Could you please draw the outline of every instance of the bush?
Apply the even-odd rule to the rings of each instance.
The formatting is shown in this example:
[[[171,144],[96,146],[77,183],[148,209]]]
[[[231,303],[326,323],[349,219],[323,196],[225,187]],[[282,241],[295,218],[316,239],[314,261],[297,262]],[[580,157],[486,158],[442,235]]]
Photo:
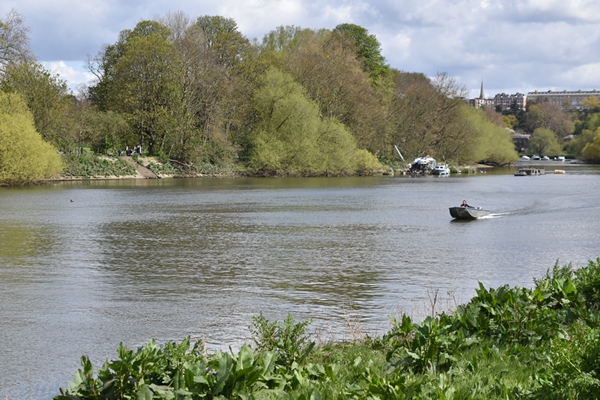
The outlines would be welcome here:
[[[280,361],[286,365],[290,366],[294,363],[299,363],[303,362],[308,354],[314,347],[314,342],[308,342],[306,334],[306,327],[310,324],[311,320],[306,320],[302,322],[295,323],[293,318],[289,313],[282,326],[279,321],[268,321],[261,312],[259,316],[253,317],[253,324],[249,328],[252,334],[253,340],[259,350],[274,351],[278,353]]]
[[[59,155],[54,147],[43,140],[41,136],[35,130],[33,118],[26,105],[19,95],[0,91],[0,184],[14,185],[28,183],[38,180],[47,179],[62,170],[63,166]]]

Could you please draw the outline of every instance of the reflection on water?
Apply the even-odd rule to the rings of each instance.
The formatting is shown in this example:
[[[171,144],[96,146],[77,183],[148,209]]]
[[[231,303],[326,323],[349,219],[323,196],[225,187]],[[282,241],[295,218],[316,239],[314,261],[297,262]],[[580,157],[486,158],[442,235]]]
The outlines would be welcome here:
[[[598,169],[578,165],[566,174],[515,178],[509,170],[463,177],[427,178],[204,179],[71,182],[42,187],[0,190],[0,342],[0,398],[28,398],[30,388],[34,398],[50,398],[74,375],[80,356],[87,353],[97,365],[115,355],[119,341],[135,348],[153,337],[159,341],[180,340],[187,335],[206,340],[213,350],[247,341],[252,317],[262,310],[268,318],[282,319],[290,312],[297,320],[311,317],[315,328],[337,338],[348,337],[346,318],[356,318],[365,330],[381,333],[388,328],[387,315],[410,309],[427,298],[427,289],[453,290],[462,301],[468,301],[478,280],[489,286],[508,284],[528,285],[558,260],[579,266],[600,254],[600,229],[594,219],[600,214]],[[447,208],[464,200],[493,211],[492,218],[465,222],[452,221]]]

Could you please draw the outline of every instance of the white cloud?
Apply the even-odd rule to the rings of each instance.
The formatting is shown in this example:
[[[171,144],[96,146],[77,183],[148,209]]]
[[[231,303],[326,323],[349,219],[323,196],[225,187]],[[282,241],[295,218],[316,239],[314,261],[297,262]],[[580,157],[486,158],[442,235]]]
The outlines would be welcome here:
[[[582,89],[582,90],[591,89],[600,89],[600,62],[592,63],[580,65],[570,69],[561,74],[561,79],[570,84],[573,90]],[[596,86],[589,86],[589,82],[594,82]]]
[[[82,66],[84,62],[70,62],[68,63],[64,61],[54,61],[50,62],[42,62],[42,65],[53,75],[58,75],[60,79],[65,80],[68,84],[69,87],[75,94],[81,85],[89,86],[94,80],[95,76],[89,72],[84,70]]]
[[[24,16],[31,29],[30,36],[33,50],[41,61],[64,60],[64,67],[54,67],[66,80],[82,83],[89,79],[81,65],[87,54],[95,55],[103,44],[115,43],[121,30],[134,28],[137,22],[170,12],[182,11],[194,18],[204,15],[219,15],[235,19],[242,33],[251,39],[259,38],[282,24],[317,29],[333,29],[337,24],[348,22],[363,26],[378,37],[384,54],[392,67],[408,71],[422,72],[430,76],[442,70],[458,78],[470,88],[478,88],[483,78],[489,95],[496,90],[508,92],[550,88],[578,89],[600,87],[600,78],[594,70],[600,61],[600,29],[600,0],[387,0],[222,0],[218,2],[202,2],[186,0],[99,0],[93,1],[57,0],[50,2],[43,0],[6,0],[0,4],[0,18],[13,7]]]

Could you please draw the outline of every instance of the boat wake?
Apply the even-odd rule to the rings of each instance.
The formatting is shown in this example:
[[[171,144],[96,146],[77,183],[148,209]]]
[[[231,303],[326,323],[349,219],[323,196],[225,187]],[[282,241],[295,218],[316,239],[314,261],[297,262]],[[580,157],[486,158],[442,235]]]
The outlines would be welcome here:
[[[491,213],[488,215],[478,218],[479,219],[492,219],[499,218],[503,216],[513,214],[510,212],[502,212],[498,213]]]

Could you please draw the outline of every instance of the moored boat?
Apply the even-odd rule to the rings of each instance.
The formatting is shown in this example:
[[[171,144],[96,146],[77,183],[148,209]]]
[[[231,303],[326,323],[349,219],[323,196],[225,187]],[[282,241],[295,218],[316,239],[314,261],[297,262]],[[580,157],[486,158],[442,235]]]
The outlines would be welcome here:
[[[437,164],[435,168],[433,169],[432,174],[435,175],[444,176],[448,176],[450,173],[450,169],[448,165],[446,164]]]
[[[480,208],[470,207],[450,207],[449,210],[452,217],[456,219],[474,219],[481,218],[487,216],[491,214],[491,212]]]
[[[517,172],[514,173],[514,176],[532,176],[545,175],[546,173],[545,169],[543,168],[519,168]]]

